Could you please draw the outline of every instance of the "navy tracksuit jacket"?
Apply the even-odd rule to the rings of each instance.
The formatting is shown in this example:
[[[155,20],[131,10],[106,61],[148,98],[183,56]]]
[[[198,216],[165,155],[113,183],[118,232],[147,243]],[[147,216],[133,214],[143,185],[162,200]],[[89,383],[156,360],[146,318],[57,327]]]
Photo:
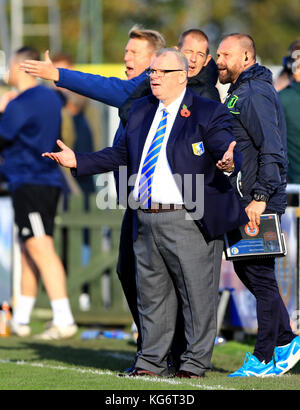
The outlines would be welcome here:
[[[270,70],[258,64],[254,64],[240,75],[236,83],[231,86],[225,103],[233,116],[233,134],[237,142],[237,147],[242,154],[243,160],[241,171],[237,177],[233,177],[231,181],[242,197],[242,203],[246,206],[251,202],[254,193],[267,194],[269,198],[266,211],[274,211],[280,214],[285,213],[286,203],[287,150],[286,145],[286,127],[284,113],[277,94],[272,84],[272,74]]]
[[[243,205],[247,206],[252,200],[254,193],[266,194],[269,198],[265,212],[276,212],[283,215],[286,207],[286,186],[287,164],[286,131],[285,119],[282,107],[276,92],[272,84],[272,73],[265,67],[255,64],[240,75],[236,83],[230,87],[228,96],[225,102],[233,117],[233,134],[237,142],[237,148],[241,151],[243,158],[242,167],[237,176],[231,177],[231,182],[240,194]],[[257,308],[258,331],[254,354],[259,360],[267,363],[271,360],[275,346],[280,346],[290,343],[295,336],[291,329],[288,313],[280,295],[275,274],[275,258],[255,259],[234,262],[235,271],[242,282],[256,298]]]

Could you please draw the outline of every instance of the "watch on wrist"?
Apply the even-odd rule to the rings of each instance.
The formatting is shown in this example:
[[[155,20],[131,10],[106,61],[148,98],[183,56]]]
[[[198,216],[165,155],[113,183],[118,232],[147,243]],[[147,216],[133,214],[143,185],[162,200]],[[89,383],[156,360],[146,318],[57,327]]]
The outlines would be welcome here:
[[[268,202],[269,198],[270,197],[266,195],[261,193],[254,193],[253,198],[254,200],[259,202],[263,201],[264,202]]]

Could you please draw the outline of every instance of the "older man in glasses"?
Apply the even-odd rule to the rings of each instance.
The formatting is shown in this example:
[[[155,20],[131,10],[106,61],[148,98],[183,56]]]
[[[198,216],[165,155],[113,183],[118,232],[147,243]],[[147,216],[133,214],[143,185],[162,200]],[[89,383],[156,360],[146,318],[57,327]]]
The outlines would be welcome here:
[[[225,107],[218,102],[201,98],[186,88],[187,82],[188,63],[184,55],[173,49],[164,49],[158,53],[149,73],[153,95],[145,97],[134,105],[126,127],[123,143],[118,146],[87,154],[76,154],[60,141],[61,152],[43,154],[65,166],[71,168],[77,176],[118,170],[120,166],[127,166],[129,178],[136,176],[135,182],[131,189],[130,202],[134,208],[134,247],[137,263],[138,306],[141,324],[142,344],[132,376],[156,375],[165,376],[169,375],[167,359],[174,335],[178,308],[183,311],[187,347],[181,356],[178,377],[195,378],[203,376],[209,367],[216,333],[216,317],[219,277],[223,242],[221,238],[224,233],[249,221],[224,171],[235,172],[239,170],[241,159],[239,153],[234,151],[235,144],[231,134],[231,117]]]
[[[144,71],[150,66],[158,50],[165,47],[165,40],[159,32],[134,26],[129,33],[129,38],[125,47],[124,60],[128,80],[124,80],[114,77],[105,77],[98,75],[89,74],[62,68],[58,69],[51,60],[47,51],[45,55],[45,61],[41,62],[31,61],[27,61],[20,67],[32,75],[48,80],[57,81],[56,85],[73,91],[80,94],[120,109],[130,96],[139,84],[145,80],[148,81]],[[122,224],[117,272],[127,301],[134,320],[138,329],[137,350],[139,350],[141,345],[140,328],[137,307],[137,301],[135,278],[135,263],[132,242],[131,238],[132,234],[132,214],[128,209],[124,216]],[[120,122],[114,138],[113,145],[117,145],[123,133],[124,125]],[[118,176],[116,172],[116,185],[117,191],[119,191]]]

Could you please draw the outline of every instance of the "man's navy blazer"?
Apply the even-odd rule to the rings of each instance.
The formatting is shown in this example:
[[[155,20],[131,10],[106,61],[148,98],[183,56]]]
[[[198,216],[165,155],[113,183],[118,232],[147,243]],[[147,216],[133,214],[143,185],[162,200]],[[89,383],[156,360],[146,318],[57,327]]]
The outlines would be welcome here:
[[[186,198],[196,202],[196,174],[204,174],[204,213],[201,219],[194,220],[207,240],[212,240],[229,231],[248,222],[248,218],[227,176],[216,167],[216,162],[222,158],[230,143],[234,140],[231,133],[231,116],[228,110],[220,103],[201,97],[187,89],[181,107],[185,105],[190,113],[188,117],[182,116],[180,108],[173,125],[166,148],[168,162],[173,174],[179,175],[183,185],[178,187],[184,195],[185,206],[189,209]],[[77,163],[77,170],[72,174],[79,176],[104,173],[111,171],[119,171],[119,166],[127,166],[128,178],[138,173],[144,145],[159,103],[158,99],[151,95],[138,100],[134,103],[120,144],[115,147],[109,147],[94,153],[82,154],[76,153]],[[235,173],[239,170],[241,163],[241,153],[234,149]],[[137,225],[135,216],[134,221],[133,240],[137,238]],[[184,184],[185,180],[185,175],[189,175],[188,184]]]

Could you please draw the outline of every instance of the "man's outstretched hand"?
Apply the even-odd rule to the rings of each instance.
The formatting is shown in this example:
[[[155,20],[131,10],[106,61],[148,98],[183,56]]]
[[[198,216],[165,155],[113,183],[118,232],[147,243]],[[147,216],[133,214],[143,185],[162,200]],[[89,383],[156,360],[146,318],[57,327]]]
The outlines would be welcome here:
[[[30,60],[26,60],[19,65],[20,69],[31,75],[35,77],[39,77],[46,80],[57,81],[59,80],[59,70],[55,66],[50,58],[49,51],[48,49],[44,55],[44,61]]]
[[[61,165],[68,168],[77,168],[77,164],[76,157],[74,151],[64,144],[61,140],[57,140],[57,145],[61,148],[61,152],[53,152],[51,153],[47,152],[42,154],[43,157],[47,157],[55,161]]]
[[[234,157],[233,152],[236,145],[236,141],[233,141],[229,146],[227,151],[224,154],[222,160],[219,160],[216,165],[221,171],[226,172],[232,172],[234,169]]]

